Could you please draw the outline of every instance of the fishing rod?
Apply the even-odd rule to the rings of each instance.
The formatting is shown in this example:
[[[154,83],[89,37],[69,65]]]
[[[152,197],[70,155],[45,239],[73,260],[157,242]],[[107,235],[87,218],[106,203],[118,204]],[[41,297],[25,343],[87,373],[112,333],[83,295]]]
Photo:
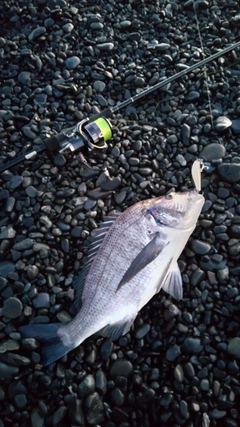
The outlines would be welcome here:
[[[138,101],[144,97],[157,90],[197,69],[214,60],[234,49],[240,47],[240,40],[222,50],[194,64],[167,78],[120,103],[113,107],[108,107],[101,112],[95,115],[90,118],[86,118],[70,128],[63,130],[59,133],[44,140],[42,144],[30,151],[26,153],[21,154],[12,160],[0,165],[0,173],[16,165],[25,160],[31,159],[35,157],[46,150],[60,153],[68,151],[72,152],[79,151],[78,159],[87,166],[91,168],[88,164],[80,150],[86,148],[90,150],[96,149],[99,150],[103,150],[107,148],[107,141],[111,139],[113,135],[112,127],[109,118],[112,118],[115,113]]]

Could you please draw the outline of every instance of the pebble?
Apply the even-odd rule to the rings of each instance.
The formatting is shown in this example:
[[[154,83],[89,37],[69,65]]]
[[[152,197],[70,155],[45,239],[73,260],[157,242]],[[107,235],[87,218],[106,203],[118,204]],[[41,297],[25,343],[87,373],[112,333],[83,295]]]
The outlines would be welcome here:
[[[240,132],[240,120],[238,119],[233,119],[232,122],[232,129],[234,133],[239,134]]]
[[[81,62],[79,57],[75,56],[74,56],[67,58],[65,61],[65,65],[67,69],[71,70],[76,68],[80,63]]]
[[[15,297],[11,297],[4,301],[2,311],[2,315],[10,319],[15,319],[19,317],[22,313],[23,306],[21,301],[17,298]]]
[[[166,358],[167,360],[172,362],[173,361],[177,359],[181,354],[181,352],[180,347],[176,344],[174,344],[170,347],[169,347],[166,353]]]
[[[102,424],[103,418],[103,403],[98,393],[94,392],[87,397],[85,401],[86,417],[87,422],[91,425]]]
[[[239,181],[240,179],[240,164],[228,163],[223,163],[219,165],[218,166],[218,172],[221,178],[225,181],[231,183],[235,183]]]
[[[32,300],[33,306],[36,308],[49,308],[50,304],[50,301],[49,294],[45,292],[41,292]]]
[[[197,354],[201,352],[203,348],[203,347],[199,338],[197,338],[187,337],[184,341],[181,347],[183,352],[187,354]]]
[[[12,239],[14,238],[16,234],[16,230],[13,229],[12,226],[8,226],[8,227],[2,229],[2,232],[0,232],[0,240],[7,239]]]
[[[227,351],[228,349],[228,353],[237,358],[240,359],[240,337],[234,337],[229,341]]]
[[[29,34],[28,39],[30,42],[33,41],[34,41],[46,33],[46,31],[47,31],[45,27],[41,26],[40,26],[35,29]]]
[[[222,132],[224,131],[232,125],[232,122],[228,117],[224,116],[219,116],[216,121],[216,125],[215,127],[218,132]]]
[[[106,86],[106,85],[103,81],[97,80],[95,82],[94,80],[93,86],[96,91],[100,93],[102,93],[104,90]]]
[[[211,249],[211,245],[207,243],[196,239],[192,239],[191,241],[191,245],[193,250],[196,254],[203,255],[207,254]]]
[[[21,71],[23,72],[19,73],[18,78],[19,82],[26,86],[30,85],[31,81],[31,73],[26,71]]]
[[[222,144],[218,143],[211,143],[206,146],[205,146],[200,154],[200,158],[201,158],[207,161],[217,160],[222,158],[224,157],[226,153],[226,149]]]
[[[87,396],[95,390],[95,380],[93,376],[94,375],[88,374],[79,385],[78,388],[78,394],[80,398],[83,398]]]
[[[110,42],[105,42],[107,43],[101,43],[96,45],[96,46],[100,51],[104,51],[109,52],[113,50],[114,48],[114,44]]]
[[[110,368],[110,373],[109,371],[110,377],[122,376],[126,377],[130,376],[133,370],[133,367],[131,362],[127,360],[115,360]]]

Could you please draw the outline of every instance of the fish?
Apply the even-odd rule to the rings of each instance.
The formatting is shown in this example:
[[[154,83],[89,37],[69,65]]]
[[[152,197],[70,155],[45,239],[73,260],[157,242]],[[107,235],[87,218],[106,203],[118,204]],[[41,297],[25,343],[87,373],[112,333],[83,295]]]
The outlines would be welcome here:
[[[61,358],[85,341],[89,337],[97,333],[114,341],[129,331],[139,311],[147,304],[150,299],[162,289],[177,300],[182,299],[182,280],[177,261],[196,225],[205,200],[196,188],[183,192],[177,192],[170,190],[166,195],[137,202],[121,213],[113,212],[107,216],[98,229],[94,233],[85,264],[80,275],[74,283],[75,298],[71,308],[73,319],[67,323],[31,324],[19,327],[21,334],[25,337],[32,337],[39,341],[42,356],[41,363],[46,366]]]

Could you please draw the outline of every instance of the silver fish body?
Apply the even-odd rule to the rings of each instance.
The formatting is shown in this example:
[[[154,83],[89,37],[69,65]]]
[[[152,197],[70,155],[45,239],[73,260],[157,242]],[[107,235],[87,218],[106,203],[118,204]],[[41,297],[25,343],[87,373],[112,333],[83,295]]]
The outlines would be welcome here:
[[[33,324],[21,327],[21,332],[26,336],[36,337],[43,345],[43,364],[48,365],[73,349],[94,333],[100,332],[102,336],[107,336],[114,340],[129,330],[140,309],[162,288],[171,295],[179,300],[182,296],[182,282],[177,260],[185,246],[188,239],[194,229],[204,203],[204,197],[194,190],[182,193],[169,192],[166,196],[139,202],[126,210],[115,219],[115,215],[109,217],[98,230],[91,246],[86,266],[76,284],[77,294],[75,304],[75,317],[68,324],[59,324],[41,325]],[[81,309],[79,303],[81,294]]]

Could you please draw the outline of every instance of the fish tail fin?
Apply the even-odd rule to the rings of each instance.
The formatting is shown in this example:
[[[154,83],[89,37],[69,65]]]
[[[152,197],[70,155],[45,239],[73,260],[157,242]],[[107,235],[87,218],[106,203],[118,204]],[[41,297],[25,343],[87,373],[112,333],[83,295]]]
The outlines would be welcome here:
[[[44,367],[52,363],[61,358],[74,348],[77,346],[73,343],[67,344],[63,342],[62,335],[59,331],[63,326],[63,324],[59,323],[53,323],[51,324],[32,324],[20,327],[19,329],[21,333],[24,337],[33,338],[40,342],[40,346],[42,359],[41,362]],[[64,324],[65,328],[66,324]]]

